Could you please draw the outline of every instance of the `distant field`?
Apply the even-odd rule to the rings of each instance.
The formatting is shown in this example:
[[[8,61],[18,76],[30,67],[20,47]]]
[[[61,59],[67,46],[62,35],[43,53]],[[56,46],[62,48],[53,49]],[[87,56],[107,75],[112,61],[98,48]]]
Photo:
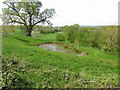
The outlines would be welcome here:
[[[57,33],[53,34],[51,33],[49,34],[42,34],[37,38],[43,39],[52,40],[56,40],[56,37]]]
[[[33,82],[33,87],[39,88],[39,87],[43,88],[48,87],[57,88],[59,87],[64,88],[68,87],[72,88],[74,87],[75,88],[88,87],[86,88],[93,87],[117,87],[118,81],[118,60],[117,56],[106,54],[107,53],[101,51],[98,49],[94,48],[90,48],[82,46],[78,46],[74,44],[70,44],[75,47],[82,51],[86,51],[89,53],[88,56],[78,56],[73,54],[69,54],[60,52],[46,50],[38,47],[39,46],[34,46],[31,44],[49,41],[53,40],[54,41],[55,41],[55,37],[57,33],[54,34],[44,34],[39,37],[40,38],[35,38],[17,35],[7,35],[3,37],[3,55],[6,57],[8,57],[14,54],[16,54],[19,56],[20,60],[26,60],[29,64],[30,65],[26,68],[28,73],[26,74],[21,74],[21,76],[29,81]],[[69,45],[70,43],[65,42]]]

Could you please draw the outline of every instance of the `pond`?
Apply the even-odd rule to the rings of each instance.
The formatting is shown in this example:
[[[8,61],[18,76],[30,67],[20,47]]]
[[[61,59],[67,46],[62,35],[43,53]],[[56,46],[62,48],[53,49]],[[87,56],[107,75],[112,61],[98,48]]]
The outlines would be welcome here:
[[[63,48],[65,47],[58,45],[60,44],[43,44],[39,45],[40,48],[47,49],[48,50],[61,52],[66,53],[75,54],[80,56],[81,54],[74,51],[74,50]]]

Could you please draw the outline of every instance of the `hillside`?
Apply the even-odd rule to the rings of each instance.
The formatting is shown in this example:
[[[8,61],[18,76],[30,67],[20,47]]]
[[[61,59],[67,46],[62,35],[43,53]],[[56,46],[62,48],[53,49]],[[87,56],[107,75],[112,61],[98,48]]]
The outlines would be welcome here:
[[[103,52],[96,48],[82,46],[78,46],[74,44],[72,44],[63,41],[62,43],[67,43],[68,45],[72,45],[73,47],[77,48],[82,51],[87,51],[89,54],[86,56],[79,56],[72,54],[46,50],[36,46],[36,42],[38,46],[40,42],[46,42],[55,41],[55,36],[57,35],[51,34],[45,34],[47,37],[45,38],[44,33],[43,36],[42,36],[38,38],[29,37],[18,35],[9,35],[3,36],[3,56],[8,58],[12,55],[14,54],[16,57],[16,54],[19,58],[19,60],[24,60],[28,62],[30,64],[26,67],[26,71],[29,72],[25,74],[21,74],[21,77],[33,83],[32,86],[32,87],[39,88],[52,87],[57,88],[61,87],[62,88],[70,87],[68,88],[75,88],[88,87],[86,88],[93,87],[117,87],[118,79],[118,74],[117,76],[118,70],[118,60],[117,56],[113,55],[110,55],[104,52]],[[51,40],[50,38],[51,36]]]

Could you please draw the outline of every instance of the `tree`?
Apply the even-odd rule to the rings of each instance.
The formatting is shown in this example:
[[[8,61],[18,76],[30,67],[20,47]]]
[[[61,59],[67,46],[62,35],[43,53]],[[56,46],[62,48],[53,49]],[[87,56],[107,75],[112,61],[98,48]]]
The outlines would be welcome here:
[[[4,8],[3,9],[3,22],[6,24],[12,24],[17,23],[21,25],[21,24],[25,26],[27,32],[27,36],[31,36],[31,32],[32,32],[34,26],[40,23],[43,23],[47,22],[48,24],[52,24],[51,23],[49,19],[52,18],[55,13],[55,10],[53,9],[46,9],[43,11],[41,11],[42,4],[39,0],[38,2],[2,2],[8,7]]]

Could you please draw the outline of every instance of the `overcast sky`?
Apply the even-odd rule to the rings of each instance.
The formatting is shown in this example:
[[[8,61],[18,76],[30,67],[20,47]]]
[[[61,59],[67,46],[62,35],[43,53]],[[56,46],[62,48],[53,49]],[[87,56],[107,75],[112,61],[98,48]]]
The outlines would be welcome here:
[[[43,9],[48,8],[54,8],[56,12],[56,13],[53,19],[51,19],[51,21],[53,24],[53,26],[58,26],[71,25],[75,24],[84,25],[117,25],[118,23],[118,1],[120,1],[120,0],[39,0],[42,1],[43,7]],[[1,5],[2,1],[4,1],[5,0],[1,0],[0,5],[0,9],[4,6]],[[0,10],[0,14],[2,11]]]

